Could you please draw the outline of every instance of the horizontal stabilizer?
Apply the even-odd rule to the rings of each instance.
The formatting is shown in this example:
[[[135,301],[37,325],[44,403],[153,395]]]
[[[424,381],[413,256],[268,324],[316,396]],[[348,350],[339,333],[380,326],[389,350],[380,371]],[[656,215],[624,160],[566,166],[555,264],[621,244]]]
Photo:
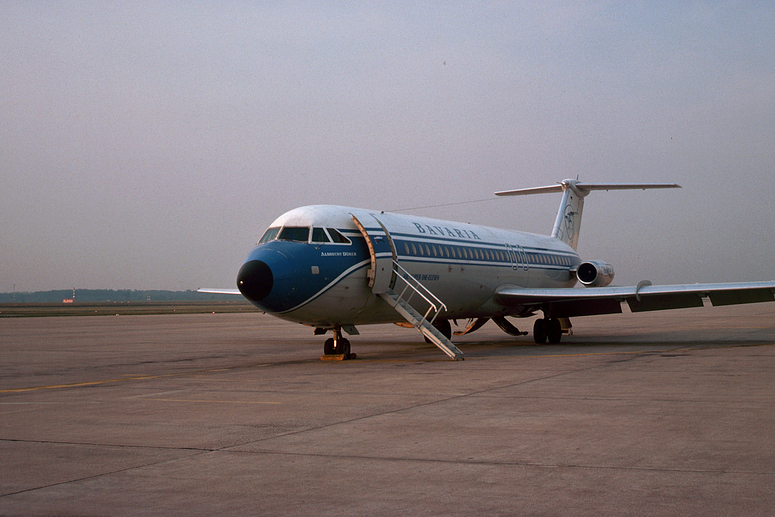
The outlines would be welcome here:
[[[555,185],[527,188],[496,192],[495,195],[500,196],[511,196],[537,194],[563,192],[564,189],[572,185],[582,196],[594,190],[636,190],[657,189],[682,188],[677,184],[660,184],[656,183],[648,184],[599,184],[578,182],[574,180],[566,180]]]
[[[563,193],[562,199],[551,235],[571,246],[574,250],[577,249],[584,199],[592,190],[635,190],[681,188],[678,184],[653,183],[649,184],[610,184],[584,183],[576,179],[567,179],[555,185],[527,188],[496,192],[496,196],[512,196],[551,193]]]

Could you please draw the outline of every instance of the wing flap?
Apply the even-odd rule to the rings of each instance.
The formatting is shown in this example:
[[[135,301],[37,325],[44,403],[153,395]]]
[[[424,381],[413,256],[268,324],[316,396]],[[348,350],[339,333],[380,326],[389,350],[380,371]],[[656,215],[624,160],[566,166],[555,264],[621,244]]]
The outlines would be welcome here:
[[[628,297],[626,300],[632,312],[641,312],[684,308],[703,307],[703,298],[700,293],[690,292],[677,292],[666,294],[642,294],[636,297]]]
[[[568,318],[572,316],[585,316],[622,313],[621,302],[616,298],[594,298],[574,301],[562,301],[550,304],[550,308],[549,312],[552,317],[562,318],[563,317]]]
[[[755,288],[742,291],[729,291],[709,292],[709,298],[714,306],[719,306],[739,304],[767,302],[773,300],[773,288]]]

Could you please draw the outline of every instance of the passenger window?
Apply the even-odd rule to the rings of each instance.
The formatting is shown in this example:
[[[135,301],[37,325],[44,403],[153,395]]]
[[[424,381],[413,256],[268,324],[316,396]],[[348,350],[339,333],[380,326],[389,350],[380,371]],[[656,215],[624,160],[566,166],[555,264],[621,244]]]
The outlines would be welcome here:
[[[333,228],[326,228],[333,242],[339,244],[351,244],[351,241],[337,230]]]
[[[309,239],[310,228],[306,227],[283,227],[282,231],[280,232],[279,239],[284,240],[298,242],[307,242]]]
[[[408,243],[404,242],[404,247],[406,255],[409,255],[410,253],[410,251]]]
[[[277,238],[280,228],[278,227],[274,227],[266,230],[265,232],[257,244],[260,244],[271,241]]]
[[[323,228],[314,227],[312,231],[312,243],[329,243],[330,239]]]

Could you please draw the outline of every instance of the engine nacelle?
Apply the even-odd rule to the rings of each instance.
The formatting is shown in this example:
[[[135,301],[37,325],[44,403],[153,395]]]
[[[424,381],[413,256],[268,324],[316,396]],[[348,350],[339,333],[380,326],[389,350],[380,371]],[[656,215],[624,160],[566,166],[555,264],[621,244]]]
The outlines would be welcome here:
[[[614,270],[611,264],[603,261],[594,260],[585,262],[579,265],[577,271],[577,277],[580,283],[587,287],[603,287],[608,285],[613,281],[614,275]]]

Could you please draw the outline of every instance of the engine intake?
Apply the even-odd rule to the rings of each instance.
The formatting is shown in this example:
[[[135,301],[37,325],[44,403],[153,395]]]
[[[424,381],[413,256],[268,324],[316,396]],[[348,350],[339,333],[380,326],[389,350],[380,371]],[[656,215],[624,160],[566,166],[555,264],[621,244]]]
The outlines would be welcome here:
[[[577,277],[580,283],[587,287],[604,287],[608,285],[613,281],[614,275],[614,270],[611,264],[603,261],[594,260],[580,264],[577,271]]]

